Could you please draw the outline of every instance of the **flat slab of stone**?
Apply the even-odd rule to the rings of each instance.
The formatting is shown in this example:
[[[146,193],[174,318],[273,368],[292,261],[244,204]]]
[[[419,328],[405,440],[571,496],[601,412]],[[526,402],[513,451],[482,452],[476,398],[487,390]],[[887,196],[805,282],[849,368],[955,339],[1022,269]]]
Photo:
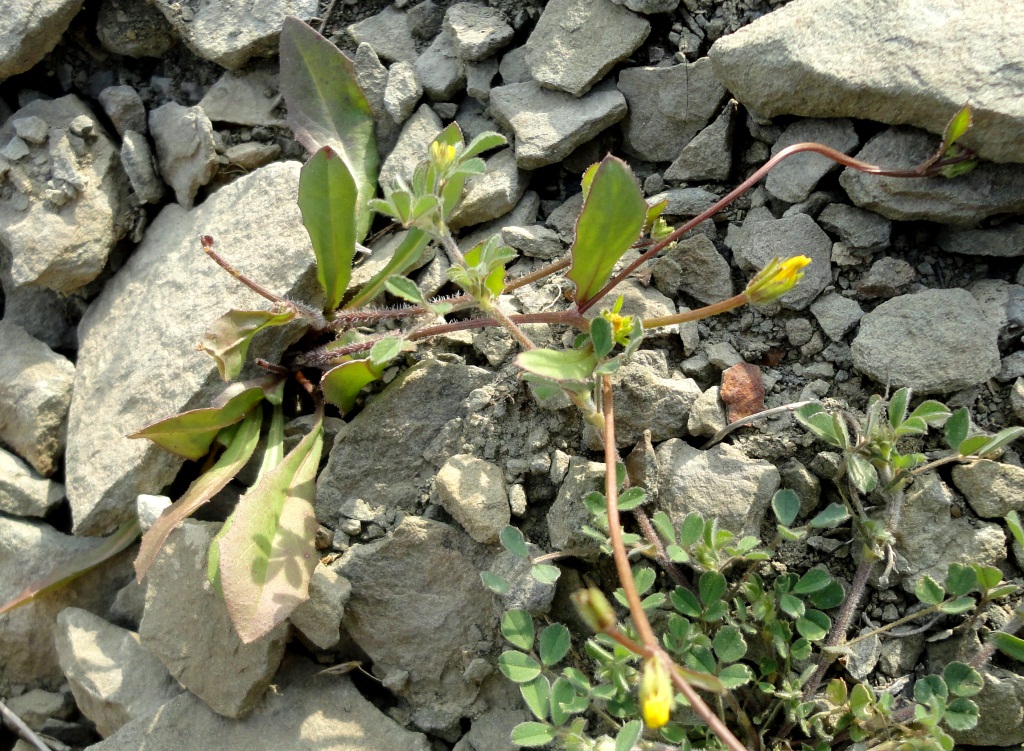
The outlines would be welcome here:
[[[1024,5],[1000,0],[927,0],[915,3],[895,3],[888,0],[805,0],[782,7],[716,42],[708,53],[719,77],[736,98],[763,116],[790,114],[812,117],[853,117],[895,124],[911,124],[940,135],[955,112],[969,101],[975,112],[974,127],[962,142],[992,161],[1024,162],[1019,136],[1024,125],[1024,69],[1020,64],[1020,30],[1024,25]]]
[[[0,81],[30,69],[55,47],[70,23],[82,6],[82,0],[32,0],[28,2],[5,3],[3,12],[0,16]]]

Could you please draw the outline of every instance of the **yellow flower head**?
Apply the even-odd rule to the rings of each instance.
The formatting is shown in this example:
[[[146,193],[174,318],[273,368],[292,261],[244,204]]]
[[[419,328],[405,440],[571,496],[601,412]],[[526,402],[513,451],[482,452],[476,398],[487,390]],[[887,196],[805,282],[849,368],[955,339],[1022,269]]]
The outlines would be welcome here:
[[[745,294],[750,302],[760,304],[773,302],[786,293],[804,276],[802,269],[811,263],[811,259],[806,256],[800,255],[783,260],[777,257],[773,259],[752,279],[745,290]]]
[[[660,728],[668,722],[673,703],[673,694],[671,681],[667,668],[659,657],[655,656],[647,659],[644,665],[641,679],[639,696],[640,700],[641,710],[645,724],[652,729]]]
[[[444,170],[455,160],[456,154],[455,146],[434,140],[430,145],[429,149],[430,159],[438,169]]]

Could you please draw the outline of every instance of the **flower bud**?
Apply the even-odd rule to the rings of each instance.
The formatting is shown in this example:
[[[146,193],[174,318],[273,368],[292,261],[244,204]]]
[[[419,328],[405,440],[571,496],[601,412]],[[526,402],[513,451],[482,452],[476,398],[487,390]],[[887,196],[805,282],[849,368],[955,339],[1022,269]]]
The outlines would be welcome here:
[[[745,290],[745,294],[750,302],[758,304],[773,302],[790,290],[804,275],[801,269],[811,263],[811,259],[806,256],[800,255],[783,260],[777,257],[773,259],[750,281]]]
[[[645,661],[641,678],[639,698],[644,721],[647,726],[653,729],[660,728],[668,722],[673,702],[673,694],[671,681],[667,668],[658,656],[649,658]]]
[[[599,589],[591,587],[587,589],[576,591],[571,597],[578,612],[587,625],[596,632],[604,632],[616,625],[616,617],[611,605]]]

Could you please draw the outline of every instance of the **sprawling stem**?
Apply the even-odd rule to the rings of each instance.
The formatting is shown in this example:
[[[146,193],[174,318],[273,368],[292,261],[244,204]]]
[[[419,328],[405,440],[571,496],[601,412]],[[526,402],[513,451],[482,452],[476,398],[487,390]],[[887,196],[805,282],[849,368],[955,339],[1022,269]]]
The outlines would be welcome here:
[[[19,717],[2,702],[0,702],[0,717],[4,719],[4,724],[8,724],[15,732],[39,751],[52,751],[52,749]]]

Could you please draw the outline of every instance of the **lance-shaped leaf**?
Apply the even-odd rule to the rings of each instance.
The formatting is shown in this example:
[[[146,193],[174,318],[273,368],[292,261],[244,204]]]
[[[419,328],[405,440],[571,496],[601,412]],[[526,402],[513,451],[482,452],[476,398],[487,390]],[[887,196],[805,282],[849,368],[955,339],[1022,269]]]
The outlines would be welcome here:
[[[592,350],[556,350],[539,348],[520,353],[516,358],[516,365],[528,372],[555,381],[585,381],[591,378],[598,361]]]
[[[192,483],[184,495],[166,509],[143,536],[139,552],[134,564],[137,580],[142,581],[171,531],[227,485],[244,466],[252,454],[258,442],[262,417],[262,409],[253,409],[238,426],[230,443],[215,465],[205,472]]]
[[[230,310],[214,322],[207,330],[200,346],[216,360],[219,373],[223,380],[230,381],[238,377],[245,360],[248,348],[254,335],[265,328],[283,325],[295,319],[296,315],[294,311],[275,312],[260,311]]]
[[[259,386],[248,388],[231,398],[222,406],[188,411],[154,423],[133,434],[129,438],[147,438],[168,451],[192,460],[196,460],[203,457],[221,429],[241,421],[252,408],[265,398],[265,390]]]
[[[395,252],[391,259],[382,270],[375,275],[345,306],[346,309],[354,309],[366,304],[381,292],[389,278],[403,274],[417,262],[430,240],[430,236],[418,229],[410,229]]]
[[[368,359],[359,359],[344,362],[324,374],[320,384],[326,401],[338,407],[344,414],[351,410],[360,391],[363,387],[379,378],[382,368],[377,367]]]
[[[340,305],[350,280],[357,239],[356,213],[358,204],[358,186],[349,168],[331,146],[323,146],[301,168],[298,195],[298,202],[304,225],[310,237],[317,262],[318,279],[325,292],[325,312],[333,311]]]
[[[313,429],[283,460],[240,499],[227,531],[219,540],[220,565],[220,583],[231,620],[243,642],[249,643],[266,634],[285,620],[296,607],[307,599],[309,580],[318,561],[314,540],[317,524],[312,505],[315,492],[315,479],[323,444],[322,418]]]
[[[597,293],[609,278],[616,262],[638,239],[645,223],[648,208],[634,176],[624,161],[608,155],[600,164],[588,182],[586,198],[576,226],[576,235],[571,249],[572,265],[566,276],[576,284],[576,305],[583,305]]]
[[[46,576],[30,584],[16,596],[9,601],[0,605],[0,616],[31,601],[39,595],[48,592],[73,580],[122,551],[130,545],[138,538],[140,531],[137,519],[124,523],[113,533],[104,538],[97,546],[80,554],[71,560],[57,566]]]
[[[341,154],[357,184],[359,198],[356,211],[356,239],[363,240],[369,228],[371,213],[367,205],[376,193],[378,158],[375,142],[373,113],[357,81],[353,64],[335,45],[296,17],[286,17],[280,36],[280,87],[287,105],[289,123],[298,141],[311,153],[329,145]]]

